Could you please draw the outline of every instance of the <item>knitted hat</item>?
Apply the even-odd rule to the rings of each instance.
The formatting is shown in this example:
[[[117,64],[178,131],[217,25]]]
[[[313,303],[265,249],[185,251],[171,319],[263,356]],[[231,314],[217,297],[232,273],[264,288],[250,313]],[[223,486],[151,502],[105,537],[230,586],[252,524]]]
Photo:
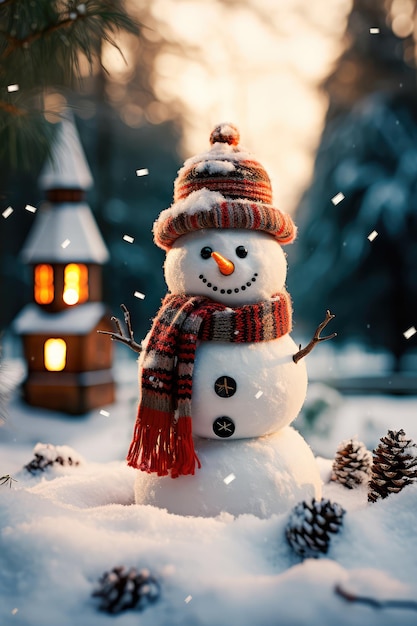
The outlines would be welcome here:
[[[238,129],[233,124],[223,123],[214,128],[210,137],[211,150],[187,160],[179,171],[174,186],[174,202],[171,207],[161,212],[154,224],[153,232],[156,245],[165,250],[169,250],[177,238],[184,234],[206,228],[259,230],[270,234],[281,244],[292,243],[296,234],[296,228],[290,216],[272,206],[272,193],[271,182],[267,173],[261,164],[249,153],[239,145],[240,138]]]

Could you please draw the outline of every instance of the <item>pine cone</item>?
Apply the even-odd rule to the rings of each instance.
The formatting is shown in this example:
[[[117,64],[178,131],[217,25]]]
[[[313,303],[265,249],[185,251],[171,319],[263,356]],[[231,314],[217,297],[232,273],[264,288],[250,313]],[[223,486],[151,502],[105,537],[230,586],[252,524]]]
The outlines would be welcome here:
[[[363,443],[353,439],[344,441],[338,446],[332,468],[331,480],[339,483],[350,489],[355,487],[360,484],[368,481],[371,473],[372,459],[372,455]]]
[[[317,501],[313,498],[310,503],[302,502],[296,505],[292,511],[286,529],[286,537],[289,543],[296,553],[303,557],[318,557],[320,553],[327,553],[329,546],[332,533],[337,533],[342,525],[342,519],[345,511],[338,503],[332,503],[327,499],[321,499],[321,501]]]
[[[37,443],[33,450],[34,458],[26,465],[24,467],[29,473],[34,474],[42,472],[48,467],[53,465],[70,466],[74,465],[75,466],[82,464],[83,460],[77,452],[68,446],[55,446],[51,444],[47,444]]]
[[[139,571],[134,568],[127,570],[123,567],[116,567],[110,572],[105,572],[99,581],[99,587],[93,592],[92,596],[101,598],[99,609],[108,613],[113,614],[119,613],[126,610],[135,608],[142,611],[147,605],[156,601],[159,597],[160,589],[158,582],[150,574],[148,570],[143,570]]]
[[[374,456],[371,479],[369,484],[368,501],[373,502],[380,498],[386,498],[392,493],[397,493],[402,490],[405,486],[417,481],[417,446],[412,439],[408,439],[403,429],[397,431],[389,430],[386,436],[382,437],[377,447],[374,451]]]

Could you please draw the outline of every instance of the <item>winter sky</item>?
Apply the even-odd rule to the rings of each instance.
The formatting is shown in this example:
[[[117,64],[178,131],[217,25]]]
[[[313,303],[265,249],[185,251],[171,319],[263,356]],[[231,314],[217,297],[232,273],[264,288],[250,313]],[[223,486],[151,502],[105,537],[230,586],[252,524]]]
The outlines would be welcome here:
[[[201,152],[206,147],[209,129],[221,121],[233,121],[240,129],[242,142],[263,162],[272,179],[276,205],[285,210],[292,210],[312,171],[314,151],[319,140],[327,105],[325,95],[318,90],[319,83],[326,77],[343,46],[342,40],[352,0],[317,0],[313,3],[306,0],[248,0],[241,2],[226,0],[154,0],[150,6],[151,16],[143,13],[141,0],[131,0],[130,5],[142,23],[150,23],[166,40],[156,60],[154,78],[155,93],[160,103],[170,104],[180,101],[186,121],[183,145],[184,156]],[[116,80],[123,81],[129,72],[129,50],[124,50],[127,66],[115,49],[110,47],[105,51],[104,64]],[[151,39],[156,33],[145,28],[141,34]]]

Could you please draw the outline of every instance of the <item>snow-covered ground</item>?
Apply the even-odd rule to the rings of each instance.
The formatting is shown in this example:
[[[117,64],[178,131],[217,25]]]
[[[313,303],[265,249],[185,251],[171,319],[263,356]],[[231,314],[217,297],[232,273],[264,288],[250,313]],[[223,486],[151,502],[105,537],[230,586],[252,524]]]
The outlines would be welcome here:
[[[58,415],[23,405],[16,391],[11,394],[7,418],[0,429],[0,476],[10,474],[17,482],[0,487],[0,624],[27,626],[98,626],[114,622],[121,625],[168,626],[244,626],[295,625],[324,626],[367,626],[416,625],[417,611],[405,603],[396,608],[348,601],[335,592],[338,585],[346,592],[384,602],[388,600],[417,600],[417,485],[408,486],[400,493],[368,506],[365,488],[350,491],[337,483],[328,484],[332,458],[340,440],[356,436],[371,449],[388,430],[401,428],[417,442],[417,397],[351,396],[343,397],[320,385],[311,385],[306,407],[315,418],[315,435],[304,418],[305,434],[317,455],[324,482],[324,496],[346,508],[342,529],[332,540],[327,557],[302,561],[286,543],[284,531],[288,518],[287,513],[262,520],[245,514],[235,519],[227,513],[212,519],[175,516],[157,508],[133,505],[133,484],[136,472],[125,465],[124,459],[130,440],[137,404],[136,367],[134,360],[118,360],[115,372],[119,382],[117,402],[80,418]],[[140,613],[133,609],[112,617],[97,610],[98,601],[90,596],[102,574],[118,565],[148,569],[161,585],[161,599]],[[33,458],[33,447],[39,442],[70,446],[84,458],[84,464],[69,467],[53,466],[34,477],[21,468]]]

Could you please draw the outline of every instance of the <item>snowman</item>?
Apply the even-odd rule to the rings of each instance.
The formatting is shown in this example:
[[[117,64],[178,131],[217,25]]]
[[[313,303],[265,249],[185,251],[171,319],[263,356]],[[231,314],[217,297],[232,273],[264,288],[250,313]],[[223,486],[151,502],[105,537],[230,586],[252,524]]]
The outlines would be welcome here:
[[[273,207],[270,179],[261,164],[239,144],[239,132],[232,124],[221,124],[214,129],[210,138],[210,150],[186,161],[175,180],[173,205],[158,216],[153,229],[155,243],[166,251],[164,271],[168,292],[148,334],[143,342],[139,365],[141,396],[135,428],[127,460],[129,465],[139,470],[135,484],[135,503],[167,509],[172,514],[213,517],[223,512],[234,515],[251,514],[263,518],[286,511],[301,500],[321,497],[321,479],[313,453],[301,435],[290,426],[302,407],[307,389],[307,371],[302,358],[315,342],[325,339],[316,335],[309,349],[300,352],[290,336],[292,321],[291,299],[285,288],[287,265],[282,246],[293,241],[297,232],[290,216]]]

